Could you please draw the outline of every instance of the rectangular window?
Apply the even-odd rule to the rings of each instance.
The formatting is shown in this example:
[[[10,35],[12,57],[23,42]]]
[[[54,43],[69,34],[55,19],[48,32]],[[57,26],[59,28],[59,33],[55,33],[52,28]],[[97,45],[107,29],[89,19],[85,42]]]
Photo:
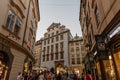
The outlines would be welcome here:
[[[6,26],[10,31],[12,31],[15,20],[15,14],[10,10],[9,10],[7,19]]]
[[[53,60],[54,56],[53,52],[51,55],[51,60]]]
[[[63,51],[64,46],[62,41],[60,44],[60,50]]]
[[[77,58],[77,64],[80,64],[80,58]]]
[[[58,35],[57,37],[56,35],[56,41],[60,40],[59,39]]]
[[[63,40],[63,35],[60,35],[60,40]]]
[[[76,53],[79,54],[80,52],[80,51],[79,47],[76,47]]]
[[[48,37],[50,37],[50,34],[48,34]]]
[[[71,48],[71,53],[74,53],[74,48]]]
[[[74,43],[76,44],[77,47],[79,44],[79,42]]]
[[[44,55],[46,52],[46,47],[44,47]]]
[[[51,53],[53,53],[53,47],[55,46],[51,45]]]
[[[51,39],[51,43],[55,42],[54,41],[54,37],[52,38]]]
[[[32,52],[34,49],[34,41],[32,37],[31,42],[31,47],[30,48]]]
[[[49,54],[49,46],[47,46],[47,54]]]
[[[27,47],[31,48],[29,47],[31,47],[32,35],[30,32],[28,38]]]
[[[52,36],[54,36],[54,33],[52,33]]]
[[[17,18],[16,21],[14,29],[14,34],[17,35],[18,35],[18,34],[20,30],[21,22],[19,18]]]
[[[81,51],[84,51],[85,49],[85,48],[82,44],[81,46]]]
[[[74,46],[74,43],[71,43],[71,46]]]
[[[7,29],[8,29],[12,32],[17,36],[18,36],[20,30],[21,24],[21,20],[10,10],[9,10],[7,18],[6,25]]]
[[[56,34],[60,33],[58,32],[60,31],[56,31]]]
[[[49,45],[50,41],[48,38],[48,43]]]
[[[49,61],[49,54],[47,54],[47,61]]]
[[[58,52],[58,44],[56,44],[56,52]]]
[[[72,64],[75,64],[75,58],[72,58]]]
[[[60,58],[63,59],[64,57],[64,56],[63,52],[59,53],[61,54]]]
[[[58,53],[56,53],[56,60],[58,60]]]
[[[96,6],[95,10],[95,14],[97,26],[99,25],[100,21],[100,17],[99,12],[97,6]]]
[[[46,45],[46,40],[44,40],[44,45]]]
[[[43,63],[45,60],[45,55],[43,55]]]

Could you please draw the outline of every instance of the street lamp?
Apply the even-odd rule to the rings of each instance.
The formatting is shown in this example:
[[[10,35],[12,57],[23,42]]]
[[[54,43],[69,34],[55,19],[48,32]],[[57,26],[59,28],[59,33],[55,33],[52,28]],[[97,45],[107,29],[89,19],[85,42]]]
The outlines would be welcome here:
[[[85,70],[90,70],[92,74],[92,63],[93,59],[92,55],[90,51],[90,44],[88,42],[85,47],[87,52],[87,56],[86,54],[87,57],[86,57],[88,65],[87,63],[85,67],[88,69]],[[86,66],[87,66],[88,67],[86,67]]]

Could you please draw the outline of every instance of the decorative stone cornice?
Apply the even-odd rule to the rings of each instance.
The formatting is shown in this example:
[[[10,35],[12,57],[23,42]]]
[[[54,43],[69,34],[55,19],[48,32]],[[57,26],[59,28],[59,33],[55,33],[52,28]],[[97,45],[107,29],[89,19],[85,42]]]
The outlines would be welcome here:
[[[14,0],[10,0],[10,4],[15,8],[17,8],[15,9],[19,11],[22,18],[25,18],[24,13],[22,12],[24,12],[21,8]]]
[[[2,34],[0,32],[0,43],[1,43],[5,46],[11,47],[15,47],[14,48],[24,52],[24,54],[25,52],[27,56],[28,55],[33,61],[34,59],[34,58],[31,52],[24,47],[12,40],[11,40]]]

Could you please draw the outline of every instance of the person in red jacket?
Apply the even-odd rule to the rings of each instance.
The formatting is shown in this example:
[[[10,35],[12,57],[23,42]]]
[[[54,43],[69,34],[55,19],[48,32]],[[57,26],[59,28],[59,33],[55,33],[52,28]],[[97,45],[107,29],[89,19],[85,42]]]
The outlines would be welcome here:
[[[85,75],[85,80],[95,80],[94,76],[93,76],[89,70],[88,69],[86,76]]]

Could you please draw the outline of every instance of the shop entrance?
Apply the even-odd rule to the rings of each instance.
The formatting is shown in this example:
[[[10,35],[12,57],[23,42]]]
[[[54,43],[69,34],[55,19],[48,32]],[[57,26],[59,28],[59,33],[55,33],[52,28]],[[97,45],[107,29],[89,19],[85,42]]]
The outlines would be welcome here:
[[[61,64],[58,64],[56,70],[57,74],[58,74],[62,72],[63,72],[63,68]]]
[[[9,58],[7,54],[1,51],[0,52],[0,79],[5,80],[6,80],[8,72],[9,66],[8,68],[9,62]]]
[[[64,73],[64,62],[62,61],[56,61],[55,64],[55,69],[57,74],[62,73],[60,74]]]

